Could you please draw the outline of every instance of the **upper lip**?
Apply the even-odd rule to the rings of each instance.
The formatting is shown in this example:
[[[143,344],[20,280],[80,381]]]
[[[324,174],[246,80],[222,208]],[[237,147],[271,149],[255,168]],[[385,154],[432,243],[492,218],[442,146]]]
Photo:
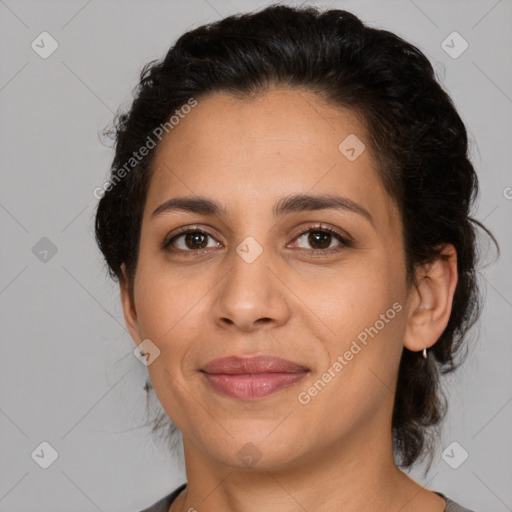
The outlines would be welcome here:
[[[268,355],[246,357],[232,356],[213,360],[206,364],[202,369],[203,372],[214,374],[230,374],[234,375],[272,373],[290,373],[307,372],[309,369],[299,364],[280,358]]]

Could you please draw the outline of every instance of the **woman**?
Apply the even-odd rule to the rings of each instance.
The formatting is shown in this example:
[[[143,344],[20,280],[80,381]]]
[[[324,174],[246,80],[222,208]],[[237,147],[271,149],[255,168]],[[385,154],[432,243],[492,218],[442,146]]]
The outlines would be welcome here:
[[[112,275],[119,280],[125,321],[146,365],[158,400],[183,437],[187,482],[145,511],[374,511],[419,512],[468,511],[442,494],[422,487],[402,471],[434,451],[436,432],[446,411],[438,376],[455,369],[465,335],[478,316],[475,231],[480,224],[469,215],[479,185],[468,154],[466,130],[449,97],[435,79],[431,64],[418,49],[388,31],[369,28],[347,11],[271,6],[260,12],[231,17],[183,34],[162,61],[146,65],[131,110],[117,117],[115,154],[109,183],[102,190],[96,218],[96,237]]]

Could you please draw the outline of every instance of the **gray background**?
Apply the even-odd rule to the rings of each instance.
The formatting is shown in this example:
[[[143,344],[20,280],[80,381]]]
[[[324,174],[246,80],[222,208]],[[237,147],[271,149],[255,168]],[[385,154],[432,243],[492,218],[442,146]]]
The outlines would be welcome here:
[[[93,238],[92,220],[96,203],[92,190],[104,182],[113,153],[99,142],[98,134],[110,121],[117,107],[129,101],[143,63],[163,56],[171,43],[185,30],[233,13],[259,8],[269,2],[205,0],[179,1],[28,1],[0,0],[1,75],[0,82],[1,177],[0,212],[2,239],[0,290],[2,355],[0,359],[0,511],[139,511],[186,480],[181,460],[166,453],[141,424],[145,419],[144,383],[147,369],[132,355],[134,344],[124,328],[117,286],[108,279]],[[478,511],[512,511],[512,371],[511,317],[512,291],[510,217],[512,210],[511,140],[512,110],[512,4],[510,0],[453,1],[372,1],[316,2],[317,6],[349,9],[371,25],[393,31],[420,47],[431,61],[469,129],[474,163],[481,179],[481,194],[476,215],[494,231],[502,246],[502,259],[484,269],[485,310],[466,365],[449,380],[451,404],[439,452],[456,440],[470,456],[455,470],[438,454],[426,478],[417,469],[411,474],[423,483]],[[51,56],[43,60],[30,46],[43,30],[49,32],[60,46]],[[59,456],[48,469],[42,469],[30,455],[45,440],[57,450]],[[470,44],[467,50],[456,59],[448,55],[440,44],[455,30]],[[49,241],[37,242],[46,236],[58,251],[45,253]],[[458,446],[451,457],[462,457]]]

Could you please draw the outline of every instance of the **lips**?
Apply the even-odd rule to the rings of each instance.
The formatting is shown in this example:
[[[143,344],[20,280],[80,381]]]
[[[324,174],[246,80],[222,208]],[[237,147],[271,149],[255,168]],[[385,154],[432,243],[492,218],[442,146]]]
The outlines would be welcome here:
[[[207,373],[214,374],[225,374],[236,375],[251,374],[274,373],[290,373],[308,371],[309,369],[296,363],[272,356],[241,357],[233,356],[214,360],[205,365],[202,370]]]
[[[210,386],[219,393],[241,400],[252,400],[264,397],[291,386],[304,378],[310,372],[307,367],[287,360],[271,356],[241,357],[234,356],[214,360],[205,365],[201,370]]]

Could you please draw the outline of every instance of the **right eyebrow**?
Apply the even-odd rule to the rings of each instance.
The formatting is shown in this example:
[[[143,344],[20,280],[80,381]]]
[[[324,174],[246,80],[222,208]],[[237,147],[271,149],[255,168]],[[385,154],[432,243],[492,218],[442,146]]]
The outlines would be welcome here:
[[[227,212],[226,209],[217,202],[204,197],[176,197],[168,200],[163,203],[154,210],[151,217],[154,217],[165,212],[174,211],[185,211],[193,213],[208,215],[213,215],[221,217],[226,216]]]

